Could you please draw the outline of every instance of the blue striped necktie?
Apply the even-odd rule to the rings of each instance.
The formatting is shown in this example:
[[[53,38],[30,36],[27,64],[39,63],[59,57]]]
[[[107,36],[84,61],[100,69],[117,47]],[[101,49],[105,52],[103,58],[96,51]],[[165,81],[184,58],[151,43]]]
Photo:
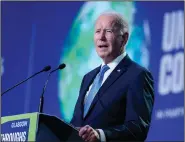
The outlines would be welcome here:
[[[84,114],[83,116],[85,117],[87,113],[94,98],[98,91],[101,86],[103,80],[104,74],[108,69],[111,69],[106,65],[104,65],[101,69],[99,73],[97,75],[93,82],[93,84],[91,90],[90,90],[88,95],[85,99],[84,104]]]

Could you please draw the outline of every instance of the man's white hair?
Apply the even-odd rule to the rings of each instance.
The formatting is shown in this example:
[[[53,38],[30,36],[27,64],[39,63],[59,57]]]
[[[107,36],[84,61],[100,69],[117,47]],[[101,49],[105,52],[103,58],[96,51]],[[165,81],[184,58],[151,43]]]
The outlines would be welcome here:
[[[129,33],[129,28],[128,23],[124,17],[123,19],[123,17],[120,13],[113,11],[106,11],[102,13],[98,16],[100,17],[101,16],[107,15],[110,16],[114,16],[115,17],[115,21],[118,26],[119,29],[122,35],[126,33],[130,34]]]

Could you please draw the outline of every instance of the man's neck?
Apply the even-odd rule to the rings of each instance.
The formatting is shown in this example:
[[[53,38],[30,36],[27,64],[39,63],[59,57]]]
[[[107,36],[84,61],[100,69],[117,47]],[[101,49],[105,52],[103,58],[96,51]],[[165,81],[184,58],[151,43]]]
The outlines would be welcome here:
[[[107,59],[102,59],[104,63],[104,64],[108,64],[115,60],[116,58],[122,54],[124,54],[124,52],[121,53],[115,56],[106,58]]]

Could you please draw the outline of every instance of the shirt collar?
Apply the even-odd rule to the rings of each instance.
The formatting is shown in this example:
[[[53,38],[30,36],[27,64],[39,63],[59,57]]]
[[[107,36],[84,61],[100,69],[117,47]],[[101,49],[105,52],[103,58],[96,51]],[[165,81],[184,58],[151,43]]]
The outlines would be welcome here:
[[[126,55],[127,54],[126,51],[124,52],[116,58],[111,62],[107,64],[112,71],[120,62]],[[106,64],[103,62],[102,63],[101,67]]]

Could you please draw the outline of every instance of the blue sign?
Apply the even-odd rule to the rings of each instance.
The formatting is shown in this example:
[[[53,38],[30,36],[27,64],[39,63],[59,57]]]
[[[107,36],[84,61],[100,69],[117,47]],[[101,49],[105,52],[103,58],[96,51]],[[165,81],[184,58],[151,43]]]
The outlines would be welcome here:
[[[1,141],[4,141],[19,142],[19,141],[23,142],[28,140],[28,136],[29,128],[30,120],[28,119],[22,119],[18,120],[15,120],[6,122],[1,125]]]

